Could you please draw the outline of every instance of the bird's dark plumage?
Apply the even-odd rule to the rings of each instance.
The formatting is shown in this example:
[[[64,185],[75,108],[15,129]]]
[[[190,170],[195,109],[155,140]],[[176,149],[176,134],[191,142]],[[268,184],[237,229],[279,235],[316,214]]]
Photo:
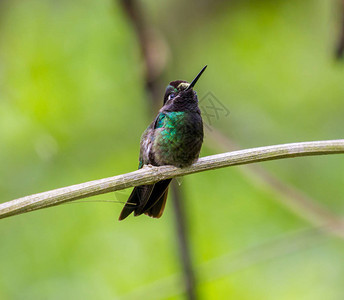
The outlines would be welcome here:
[[[171,165],[178,167],[186,167],[197,161],[203,141],[203,125],[200,110],[198,106],[198,99],[193,87],[206,67],[206,65],[190,84],[185,81],[180,80],[171,82],[167,87],[164,97],[164,104],[155,119],[148,127],[141,137],[140,149],[139,168],[149,164],[154,166]],[[119,220],[123,220],[133,212],[135,216],[143,214],[156,218],[161,217],[165,207],[170,179],[166,179],[150,185],[135,186],[120,215]]]

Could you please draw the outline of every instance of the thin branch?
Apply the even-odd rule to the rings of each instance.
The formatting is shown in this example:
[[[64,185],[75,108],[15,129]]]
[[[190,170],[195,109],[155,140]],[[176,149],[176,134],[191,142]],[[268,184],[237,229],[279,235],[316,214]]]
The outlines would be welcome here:
[[[88,197],[124,189],[129,187],[147,184],[151,184],[157,181],[209,170],[231,166],[247,164],[256,162],[272,160],[295,157],[344,153],[344,139],[338,140],[319,141],[294,143],[262,147],[229,152],[200,158],[196,163],[189,167],[185,168],[179,168],[172,166],[165,166],[157,167],[149,166],[136,171],[121,175],[92,181],[24,197],[0,204],[0,218],[3,218],[43,208],[57,205],[65,202]]]

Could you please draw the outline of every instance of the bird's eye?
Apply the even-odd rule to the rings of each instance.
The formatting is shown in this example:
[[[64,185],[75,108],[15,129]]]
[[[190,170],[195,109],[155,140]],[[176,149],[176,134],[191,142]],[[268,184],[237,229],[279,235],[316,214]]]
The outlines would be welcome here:
[[[175,96],[174,92],[173,94],[172,92],[170,95],[169,93],[168,100],[169,100],[173,99]]]

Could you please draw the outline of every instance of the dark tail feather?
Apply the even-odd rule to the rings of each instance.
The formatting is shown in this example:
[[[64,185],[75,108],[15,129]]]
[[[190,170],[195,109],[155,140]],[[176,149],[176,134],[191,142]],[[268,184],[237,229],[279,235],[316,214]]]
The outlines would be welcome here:
[[[157,218],[161,217],[164,210],[165,205],[167,196],[167,192],[168,186],[172,179],[167,179],[158,182],[152,185],[146,185],[135,187],[131,194],[122,211],[120,215],[119,220],[123,220],[133,212],[134,212],[135,217],[144,213],[152,217]]]
[[[134,188],[125,205],[119,217],[119,221],[124,219],[128,216],[134,211],[140,211],[144,207],[148,200],[154,188],[154,185],[141,185],[143,186],[138,186]]]
[[[143,213],[145,213],[149,211],[154,207],[159,204],[159,201],[164,195],[167,190],[168,186],[171,181],[171,179],[166,179],[155,183],[154,188],[148,200],[142,209],[143,210],[135,211],[134,215],[137,216]],[[151,215],[149,216],[156,217],[152,215]],[[160,204],[161,208],[162,204]]]
[[[149,209],[144,212],[144,214],[154,218],[159,218],[162,216],[165,206],[168,193],[168,186],[166,190],[164,193],[160,198],[156,204]]]

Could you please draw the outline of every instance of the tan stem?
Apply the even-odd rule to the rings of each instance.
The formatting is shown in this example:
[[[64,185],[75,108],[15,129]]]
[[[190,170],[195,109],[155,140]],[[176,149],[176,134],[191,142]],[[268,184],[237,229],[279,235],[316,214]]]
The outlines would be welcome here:
[[[199,172],[231,166],[253,163],[263,161],[304,156],[309,156],[344,153],[344,139],[338,140],[319,141],[294,143],[262,147],[229,152],[200,158],[196,163],[189,167],[183,169],[172,166],[164,166],[158,167],[148,166],[136,171],[116,176],[92,181],[49,191],[20,198],[0,204],[0,218],[3,218],[35,210],[60,204],[66,202],[87,197],[106,193],[144,184],[150,184],[163,179],[172,178]]]

